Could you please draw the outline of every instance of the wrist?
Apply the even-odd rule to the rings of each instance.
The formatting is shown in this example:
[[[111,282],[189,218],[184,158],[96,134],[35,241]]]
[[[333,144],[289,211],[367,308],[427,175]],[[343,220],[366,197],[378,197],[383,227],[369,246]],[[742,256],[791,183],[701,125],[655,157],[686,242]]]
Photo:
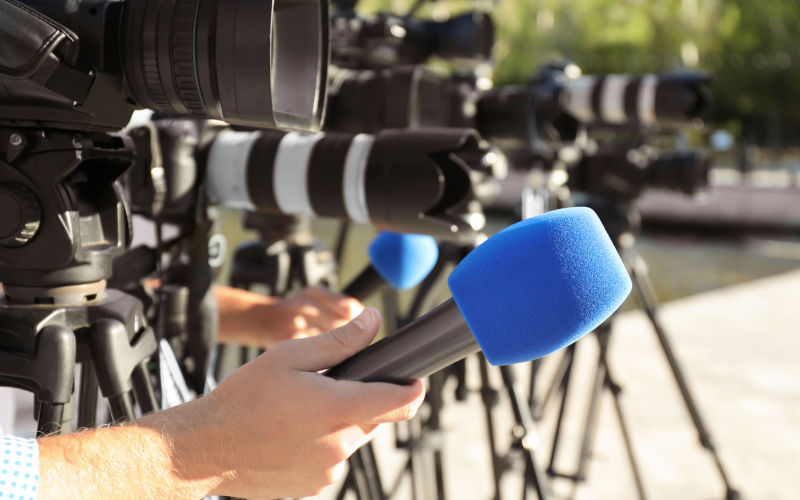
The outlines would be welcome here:
[[[169,473],[168,481],[174,484],[176,490],[198,498],[212,493],[227,481],[235,478],[235,459],[231,438],[221,416],[216,412],[207,396],[163,412],[152,414],[135,423],[139,427],[155,431],[169,461],[166,469]]]

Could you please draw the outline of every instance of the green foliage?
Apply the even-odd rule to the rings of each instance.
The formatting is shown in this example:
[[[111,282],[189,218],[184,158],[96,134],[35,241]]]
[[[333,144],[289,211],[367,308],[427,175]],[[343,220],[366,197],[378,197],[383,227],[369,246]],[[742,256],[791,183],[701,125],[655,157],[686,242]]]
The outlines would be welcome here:
[[[714,78],[712,89],[715,101],[711,117],[715,123],[754,141],[775,145],[800,141],[800,2],[796,0],[498,0],[490,4],[465,0],[440,0],[426,3],[417,15],[432,17],[455,14],[481,6],[491,9],[499,32],[495,50],[497,84],[519,83],[528,79],[541,64],[558,59],[568,59],[578,64],[586,74],[615,72],[638,73],[696,69],[708,71]],[[365,12],[387,11],[407,12],[411,0],[362,0],[358,7]]]
[[[713,37],[709,37],[705,49],[708,61],[708,68],[715,78],[713,89],[716,101],[713,117],[718,121],[733,120],[741,123],[743,135],[748,139],[771,145],[780,145],[789,142],[798,143],[800,120],[800,18],[800,2],[773,0],[729,0],[721,6]]]

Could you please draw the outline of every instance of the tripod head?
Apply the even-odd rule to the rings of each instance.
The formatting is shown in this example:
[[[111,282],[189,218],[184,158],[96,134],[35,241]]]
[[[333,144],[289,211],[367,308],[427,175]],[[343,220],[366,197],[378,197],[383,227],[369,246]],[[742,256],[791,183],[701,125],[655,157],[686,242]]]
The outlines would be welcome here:
[[[6,300],[28,303],[56,303],[92,300],[102,293],[105,280],[110,277],[112,260],[123,252],[130,239],[129,211],[117,180],[135,160],[131,142],[125,136],[100,133],[82,133],[5,127],[0,130],[0,204],[3,208],[0,220],[0,280],[4,285]]]
[[[309,286],[323,286],[336,288],[337,282],[336,262],[332,252],[320,241],[315,239],[311,231],[310,218],[301,216],[278,215],[261,212],[247,212],[244,216],[244,227],[259,232],[259,241],[244,243],[237,248],[233,256],[230,281],[233,286],[248,289],[262,287],[267,294],[275,296],[284,296],[296,290]]]

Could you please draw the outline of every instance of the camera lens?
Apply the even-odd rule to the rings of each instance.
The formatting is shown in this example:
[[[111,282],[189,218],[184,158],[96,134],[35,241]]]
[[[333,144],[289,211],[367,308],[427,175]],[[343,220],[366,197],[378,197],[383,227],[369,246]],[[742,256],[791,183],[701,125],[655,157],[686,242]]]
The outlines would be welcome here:
[[[326,0],[126,0],[122,16],[122,55],[128,91],[137,105],[163,111],[213,118],[241,125],[316,131],[321,127],[324,105],[328,58],[328,16]]]
[[[691,195],[695,194],[707,186],[711,162],[711,158],[707,155],[699,152],[674,152],[661,155],[649,165],[649,184],[655,188],[667,189]]]

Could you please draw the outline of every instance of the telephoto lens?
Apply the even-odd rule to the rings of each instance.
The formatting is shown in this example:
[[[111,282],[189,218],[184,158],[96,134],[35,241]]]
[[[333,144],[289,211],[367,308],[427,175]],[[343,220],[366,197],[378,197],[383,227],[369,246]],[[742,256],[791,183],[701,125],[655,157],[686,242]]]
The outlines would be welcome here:
[[[649,127],[670,124],[685,124],[701,116],[711,102],[711,96],[708,86],[710,79],[707,74],[692,72],[664,74],[628,75],[623,74],[589,75],[574,79],[564,79],[565,92],[562,98],[562,105],[581,122],[617,125],[629,125]]]
[[[241,125],[315,131],[320,128],[323,119],[328,57],[328,21],[327,0],[126,0],[122,15],[122,56],[128,89],[137,105],[154,109],[213,118]]]

